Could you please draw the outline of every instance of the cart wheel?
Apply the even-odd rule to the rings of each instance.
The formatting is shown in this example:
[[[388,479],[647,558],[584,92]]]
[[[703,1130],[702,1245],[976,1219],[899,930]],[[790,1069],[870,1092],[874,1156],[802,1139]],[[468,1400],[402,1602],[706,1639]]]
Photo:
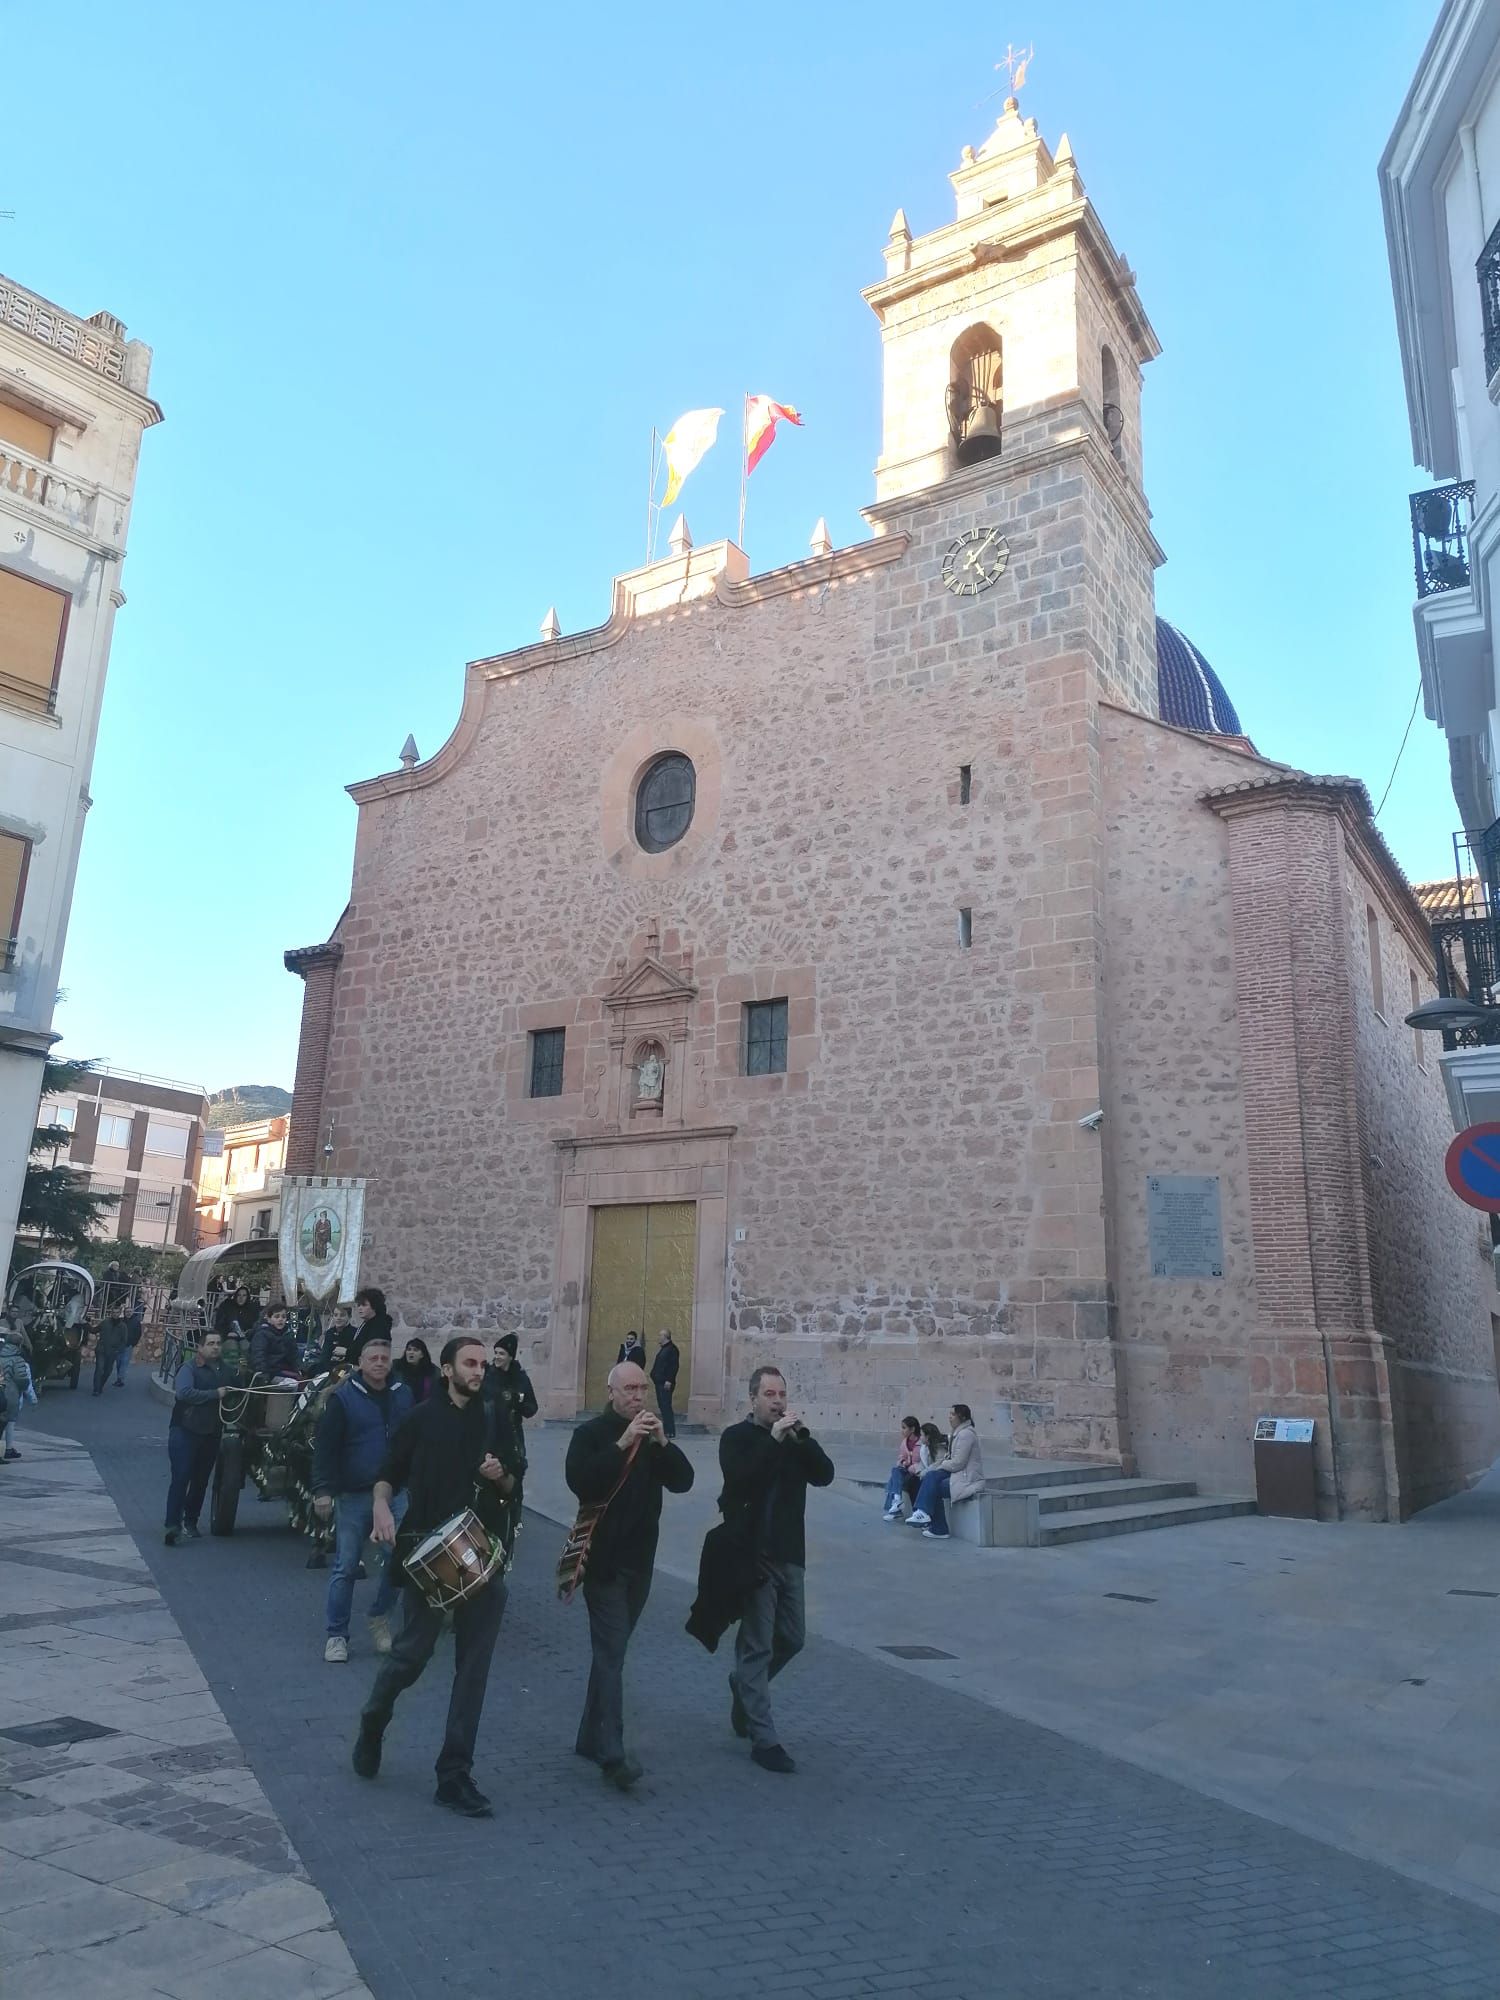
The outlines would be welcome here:
[[[210,1523],[212,1533],[218,1537],[233,1534],[245,1471],[245,1447],[243,1439],[236,1436],[226,1436],[221,1443],[214,1474]]]

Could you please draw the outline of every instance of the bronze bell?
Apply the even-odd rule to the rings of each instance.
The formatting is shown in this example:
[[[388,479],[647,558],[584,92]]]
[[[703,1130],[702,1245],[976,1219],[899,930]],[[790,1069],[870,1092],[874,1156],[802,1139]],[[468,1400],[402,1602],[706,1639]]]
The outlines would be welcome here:
[[[1002,412],[999,404],[984,398],[978,398],[968,417],[958,449],[959,463],[968,465],[1000,455],[1002,448]]]

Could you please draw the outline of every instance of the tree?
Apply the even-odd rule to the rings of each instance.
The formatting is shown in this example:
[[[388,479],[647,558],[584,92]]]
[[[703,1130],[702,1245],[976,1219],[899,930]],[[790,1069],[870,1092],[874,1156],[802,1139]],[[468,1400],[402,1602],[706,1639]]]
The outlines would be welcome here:
[[[17,1244],[12,1263],[21,1253],[20,1234],[36,1235],[36,1255],[82,1253],[89,1247],[100,1224],[118,1206],[120,1194],[93,1191],[87,1174],[58,1164],[58,1154],[70,1144],[71,1133],[63,1126],[38,1124],[34,1131],[17,1222]],[[48,1061],[44,1064],[42,1098],[75,1090],[96,1064],[92,1061]]]

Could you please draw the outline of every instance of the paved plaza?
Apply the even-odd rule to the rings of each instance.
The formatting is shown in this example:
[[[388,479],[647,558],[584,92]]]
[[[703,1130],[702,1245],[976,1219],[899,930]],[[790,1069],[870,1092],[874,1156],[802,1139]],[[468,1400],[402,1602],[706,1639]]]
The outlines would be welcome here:
[[[541,1511],[527,1516],[475,1774],[498,1803],[494,1822],[461,1823],[431,1805],[431,1769],[446,1692],[446,1648],[397,1714],[380,1781],[364,1786],[347,1768],[354,1716],[372,1669],[359,1616],[349,1667],[321,1663],[323,1583],[270,1506],[245,1505],[237,1537],[167,1551],[160,1542],[165,1413],[139,1377],[102,1402],[53,1393],[22,1436],[24,1488],[0,1488],[0,1668],[32,1721],[102,1702],[143,1704],[130,1678],[162,1674],[151,1705],[183,1716],[187,1731],[141,1735],[140,1759],[207,1743],[230,1761],[173,1786],[197,1801],[218,1782],[262,1873],[306,1902],[307,1922],[258,1941],[309,1969],[258,1993],[335,1995],[323,1975],[338,1947],[321,1900],[376,2000],[517,1990],[572,1996],[788,1995],[817,2000],[927,1990],[958,2000],[1265,1995],[1491,1999],[1500,1984],[1500,1917],[1477,1887],[1460,1897],[1169,1777],[1006,1711],[1011,1653],[987,1643],[1009,1600],[1035,1648],[1048,1590],[1062,1593],[1050,1648],[1060,1692],[1094,1678],[1142,1678],[1126,1618],[1160,1609],[1123,1596],[1097,1604],[1091,1627],[1065,1594],[1128,1585],[1123,1549],[1103,1573],[1095,1550],[980,1552],[881,1527],[851,1493],[813,1494],[812,1640],[777,1691],[778,1716],[802,1769],[790,1780],[756,1771],[728,1730],[724,1655],[711,1659],[680,1630],[692,1589],[675,1571],[713,1494],[707,1478],[677,1523],[631,1658],[631,1716],[647,1778],[629,1798],[609,1792],[570,1749],[586,1672],[586,1623],[550,1593],[559,1532]],[[100,1761],[79,1743],[64,1752],[63,1795],[42,1794],[25,1758],[4,1772],[0,1811],[9,1851],[50,1872],[40,1894],[5,1870],[0,1968],[40,1944],[27,1971],[93,1994],[240,1992],[185,1943],[183,1965],[136,1967],[114,1900],[150,1880],[217,1943],[232,1927],[217,1904],[199,1916],[179,1884],[228,1872],[211,1845],[230,1834],[196,1818],[132,1832],[175,1842],[172,1858],[117,1879],[106,1850],[68,1908],[95,1912],[93,1942],[45,1915],[56,1859],[91,1837],[63,1818],[59,1845],[37,1862],[13,1829],[98,1807],[66,1796]],[[110,1688],[90,1696],[37,1652],[38,1630],[68,1656],[93,1649],[112,1620],[157,1620],[152,1638],[114,1641]],[[1183,1588],[1211,1527],[1139,1537],[1138,1560]],[[79,1602],[80,1538],[91,1528],[108,1547],[119,1603]],[[532,1500],[551,1506],[559,1433],[537,1435]],[[871,1643],[877,1622],[886,1644],[925,1644],[953,1658],[898,1663]],[[80,1438],[100,1471],[107,1497],[70,1447],[39,1448],[39,1431]],[[1222,1527],[1275,1537],[1279,1558],[1305,1553],[1280,1525],[1250,1521]],[[1184,1685],[1201,1701],[1202,1670],[1183,1657]],[[113,1506],[139,1544],[144,1568],[120,1535]]]

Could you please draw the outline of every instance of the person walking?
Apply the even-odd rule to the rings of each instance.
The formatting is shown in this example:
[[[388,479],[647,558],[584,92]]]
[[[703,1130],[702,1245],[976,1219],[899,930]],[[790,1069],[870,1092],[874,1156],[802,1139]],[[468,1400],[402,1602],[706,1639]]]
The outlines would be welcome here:
[[[130,1324],[126,1316],[126,1301],[118,1294],[97,1330],[92,1391],[94,1397],[101,1396],[121,1355],[125,1354],[128,1364]]]
[[[518,1359],[519,1336],[513,1332],[507,1332],[496,1339],[492,1360],[486,1374],[485,1395],[492,1400],[498,1396],[506,1401],[512,1429],[524,1452],[523,1422],[537,1416],[539,1406],[531,1379]]]
[[[676,1434],[675,1417],[673,1402],[680,1366],[680,1352],[669,1329],[662,1328],[659,1335],[659,1347],[650,1367],[650,1378],[655,1389],[661,1421],[667,1438],[674,1439]]]
[[[349,1656],[349,1631],[354,1588],[363,1548],[373,1526],[374,1484],[396,1427],[415,1407],[409,1387],[391,1380],[390,1341],[371,1336],[363,1345],[357,1370],[328,1395],[315,1435],[311,1485],[315,1517],[324,1526],[336,1511],[334,1566],[326,1597],[325,1663],[345,1663]],[[398,1598],[392,1553],[386,1550],[381,1564],[380,1579],[368,1621],[373,1648],[379,1654],[390,1653],[392,1642],[390,1613]],[[397,1495],[391,1511],[398,1527],[405,1510],[405,1498]]]
[[[590,1542],[582,1589],[589,1620],[591,1665],[586,1701],[575,1744],[576,1753],[599,1764],[605,1780],[626,1791],[643,1775],[640,1763],[626,1752],[624,1741],[623,1676],[627,1645],[650,1595],[663,1492],[685,1493],[693,1487],[693,1466],[666,1433],[661,1417],[645,1408],[650,1384],[644,1370],[629,1362],[616,1364],[608,1379],[609,1408],[574,1431],[566,1455],[565,1476],[568,1487],[584,1506],[605,1505]]]
[[[14,1444],[15,1429],[23,1402],[37,1400],[30,1365],[30,1343],[8,1310],[0,1313],[0,1395],[5,1405],[0,1447],[4,1462],[16,1461],[22,1456]]]
[[[617,1355],[617,1364],[628,1361],[644,1369],[647,1365],[647,1354],[642,1337],[632,1328],[621,1343]]]
[[[374,1486],[372,1535],[377,1544],[396,1545],[395,1496],[403,1491],[409,1497],[399,1558],[454,1515],[471,1508],[489,1533],[497,1533],[503,1499],[515,1486],[517,1451],[502,1403],[486,1403],[482,1393],[485,1364],[484,1344],[474,1335],[458,1335],[446,1342],[439,1357],[443,1388],[398,1425]],[[472,1764],[490,1664],[508,1595],[504,1578],[498,1575],[454,1608],[454,1675],[444,1739],[437,1761],[435,1802],[467,1817],[490,1817],[493,1806],[473,1783]],[[435,1648],[445,1618],[409,1580],[404,1581],[402,1623],[362,1711],[351,1760],[356,1774],[370,1780],[379,1774],[384,1736],[399,1695],[420,1677]]]
[[[178,1369],[174,1382],[174,1401],[167,1438],[170,1473],[164,1540],[167,1546],[176,1546],[180,1537],[199,1539],[198,1518],[218,1452],[221,1432],[220,1403],[230,1390],[221,1377],[222,1335],[211,1330],[200,1333],[193,1357]]]
[[[719,1504],[727,1528],[753,1549],[757,1582],[740,1616],[731,1681],[731,1725],[738,1736],[750,1738],[753,1761],[768,1771],[789,1774],[797,1767],[779,1739],[770,1703],[769,1684],[802,1649],[805,1639],[805,1506],[808,1486],[827,1487],[834,1478],[834,1465],[798,1417],[788,1410],[786,1380],[776,1368],[762,1365],[750,1376],[750,1415],[720,1433],[719,1460],[724,1482]]]
[[[145,1306],[142,1298],[138,1293],[127,1315],[128,1332],[125,1347],[117,1354],[114,1367],[114,1383],[117,1388],[124,1388],[125,1376],[143,1335]]]
[[[907,1525],[921,1526],[925,1539],[947,1539],[950,1534],[944,1503],[957,1503],[983,1490],[985,1482],[980,1448],[969,1405],[956,1403],[950,1411],[950,1441],[947,1453],[923,1475]]]

